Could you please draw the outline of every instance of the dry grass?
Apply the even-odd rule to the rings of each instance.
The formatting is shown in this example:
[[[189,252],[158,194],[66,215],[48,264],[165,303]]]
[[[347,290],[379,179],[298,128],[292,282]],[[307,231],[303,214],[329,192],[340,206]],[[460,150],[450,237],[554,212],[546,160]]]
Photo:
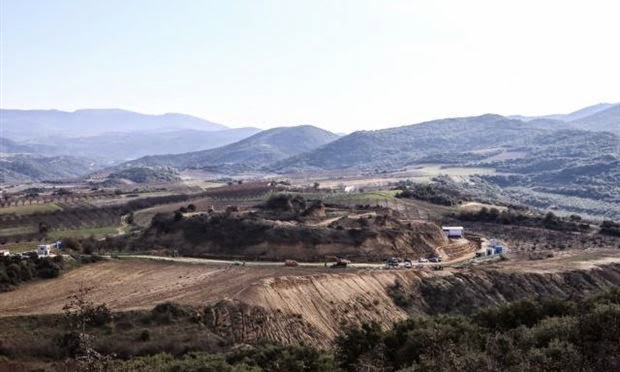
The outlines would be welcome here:
[[[62,210],[62,207],[55,203],[47,203],[43,204],[36,204],[13,207],[0,208],[0,214],[8,214],[25,215],[37,213],[39,212],[46,213],[52,212],[58,210]]]

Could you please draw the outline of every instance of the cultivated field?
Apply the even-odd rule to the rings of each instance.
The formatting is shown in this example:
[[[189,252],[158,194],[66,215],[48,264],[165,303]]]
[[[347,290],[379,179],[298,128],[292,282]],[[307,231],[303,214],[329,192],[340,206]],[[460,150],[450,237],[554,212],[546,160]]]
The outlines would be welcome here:
[[[46,203],[44,204],[37,204],[18,206],[0,208],[0,214],[7,214],[24,215],[38,213],[52,212],[63,209],[58,203]]]

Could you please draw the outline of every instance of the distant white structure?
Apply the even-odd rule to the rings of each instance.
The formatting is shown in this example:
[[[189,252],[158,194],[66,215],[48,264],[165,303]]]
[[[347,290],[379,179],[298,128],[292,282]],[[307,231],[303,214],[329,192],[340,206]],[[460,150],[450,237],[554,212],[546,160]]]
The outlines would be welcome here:
[[[51,245],[42,244],[38,246],[36,252],[40,257],[46,257],[51,255]]]
[[[448,238],[463,238],[464,234],[464,230],[463,227],[459,226],[443,226],[442,229]]]
[[[344,191],[346,193],[351,193],[355,191],[356,189],[356,187],[354,186],[345,186]]]
[[[9,250],[7,249],[0,249],[0,257],[5,256],[9,256],[10,254]]]

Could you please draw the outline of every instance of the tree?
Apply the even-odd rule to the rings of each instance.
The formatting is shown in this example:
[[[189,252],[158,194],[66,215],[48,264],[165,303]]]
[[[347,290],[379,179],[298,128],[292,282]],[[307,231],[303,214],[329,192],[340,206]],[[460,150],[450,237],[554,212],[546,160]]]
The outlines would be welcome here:
[[[130,212],[127,216],[125,220],[127,224],[132,225],[134,222],[134,213],[132,212]]]
[[[181,221],[183,218],[183,213],[180,211],[175,211],[174,216],[174,221]]]
[[[70,332],[65,333],[58,341],[60,347],[71,357],[77,362],[81,371],[104,371],[109,369],[112,360],[112,356],[107,356],[97,352],[93,347],[95,337],[87,333],[87,325],[101,326],[111,320],[111,313],[105,304],[95,306],[93,302],[88,299],[88,295],[92,291],[93,287],[87,287],[81,282],[79,289],[67,298],[68,302],[63,308],[65,321]]]
[[[39,222],[38,226],[38,230],[40,234],[45,235],[49,232],[49,225],[44,222]]]

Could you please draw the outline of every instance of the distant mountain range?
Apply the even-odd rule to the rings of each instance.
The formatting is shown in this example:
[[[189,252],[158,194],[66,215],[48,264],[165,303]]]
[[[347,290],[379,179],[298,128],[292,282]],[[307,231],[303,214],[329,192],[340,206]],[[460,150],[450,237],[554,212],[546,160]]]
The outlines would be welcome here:
[[[63,155],[72,154],[97,160],[103,164],[112,164],[142,157],[147,155],[172,154],[214,148],[236,142],[259,132],[259,128],[236,128],[214,131],[202,131],[189,129],[151,132],[131,132],[127,133],[113,132],[87,137],[70,138],[58,137],[50,137],[32,144],[27,141],[22,142],[26,148],[50,155]]]
[[[608,109],[619,104],[605,103],[601,103],[592,105],[567,114],[554,114],[537,116],[533,116],[513,115],[508,117],[524,121],[529,121],[535,119],[548,119],[557,120],[561,121],[568,122],[584,118],[586,117]]]
[[[87,109],[70,112],[55,110],[18,110],[0,109],[0,125],[3,129],[3,136],[16,141],[29,140],[54,136],[67,137],[79,137],[92,136],[110,132],[120,132],[149,131],[189,129],[205,131],[212,131],[229,129],[223,125],[215,123],[189,115],[171,113],[160,115],[150,115],[117,109]]]
[[[214,148],[233,143],[259,132],[259,128],[230,128],[192,116],[179,114],[147,115],[118,109],[102,110],[89,110],[66,112],[54,110],[0,110],[0,126],[3,139],[0,145],[8,148],[10,139],[13,154],[17,152],[40,156],[69,156],[84,157],[95,160],[102,165],[110,165],[148,155],[163,154],[170,154]],[[1,148],[0,152],[9,152]]]
[[[0,139],[0,152],[4,153],[0,167],[6,180],[35,180],[83,175],[87,172],[107,167],[111,173],[138,167],[186,169],[203,169],[226,174],[254,171],[288,173],[309,170],[357,169],[366,172],[382,172],[422,163],[452,164],[462,166],[485,165],[523,175],[541,185],[542,179],[547,176],[546,186],[556,170],[578,173],[580,165],[592,169],[611,169],[600,188],[617,180],[612,168],[618,158],[618,136],[620,128],[620,104],[598,104],[569,114],[538,117],[505,117],[491,114],[475,117],[452,118],[375,131],[360,131],[342,136],[311,126],[284,127],[261,131],[255,128],[231,129],[193,117],[175,114],[159,115],[143,115],[121,110],[79,110],[75,112],[2,110],[0,114],[6,139]],[[65,169],[69,158],[74,165],[70,172]],[[39,161],[47,156],[57,160]],[[48,168],[40,169],[38,163],[46,164]],[[550,160],[549,164],[543,165],[540,160]],[[24,171],[20,177],[20,165]],[[522,179],[520,184],[529,184]]]
[[[544,119],[549,123],[550,120],[565,123],[567,129],[578,129],[594,131],[608,131],[613,133],[620,134],[620,124],[618,121],[618,117],[620,109],[620,103],[613,104],[609,103],[602,103],[584,108],[568,114],[559,114],[540,116],[519,116],[521,115],[510,116],[510,118],[528,122],[537,121]]]

